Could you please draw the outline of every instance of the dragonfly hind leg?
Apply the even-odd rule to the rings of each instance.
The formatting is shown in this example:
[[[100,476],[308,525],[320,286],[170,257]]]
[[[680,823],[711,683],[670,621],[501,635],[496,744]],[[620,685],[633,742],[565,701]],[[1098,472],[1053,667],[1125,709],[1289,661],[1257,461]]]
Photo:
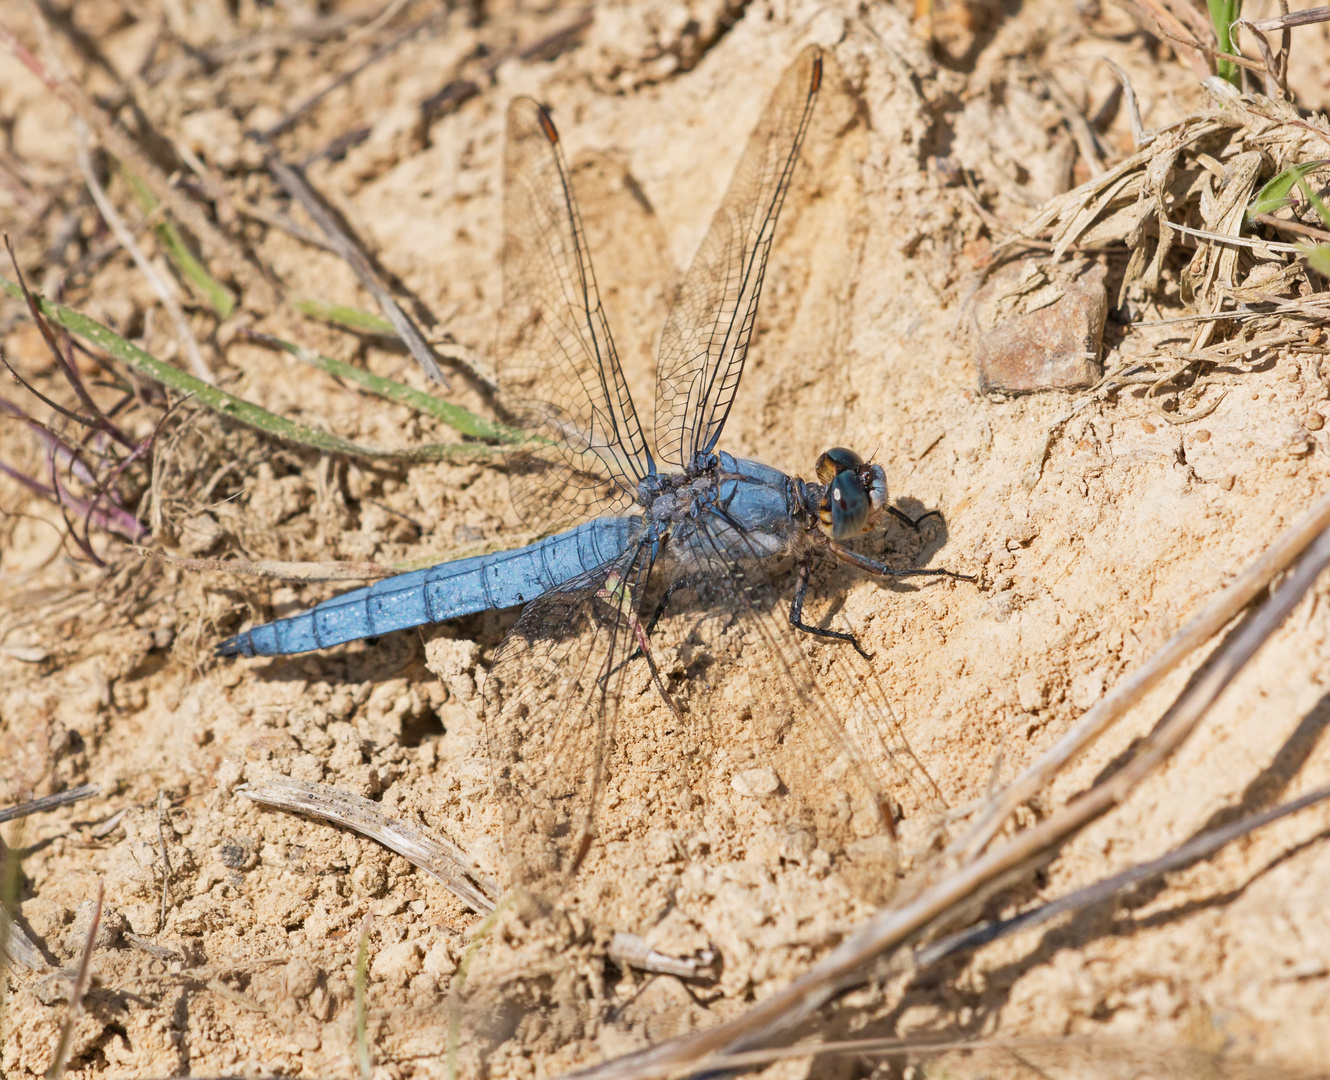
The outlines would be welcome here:
[[[812,561],[811,554],[803,559],[799,566],[797,582],[789,613],[789,622],[794,627],[819,637],[849,642],[861,656],[868,660],[873,659],[873,654],[866,652],[853,633],[832,630],[809,625],[803,621],[802,616],[804,602],[809,582]]]

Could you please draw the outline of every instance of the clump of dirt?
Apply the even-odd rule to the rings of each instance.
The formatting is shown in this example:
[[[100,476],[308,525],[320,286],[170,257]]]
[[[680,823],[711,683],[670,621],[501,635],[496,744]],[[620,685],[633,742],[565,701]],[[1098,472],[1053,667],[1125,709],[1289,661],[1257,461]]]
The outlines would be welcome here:
[[[249,334],[264,331],[494,417],[485,375],[499,307],[503,113],[517,93],[549,102],[568,158],[632,396],[649,409],[658,328],[770,91],[802,45],[821,44],[829,72],[774,244],[753,344],[722,446],[804,477],[828,445],[851,446],[885,465],[893,503],[911,516],[940,511],[917,532],[895,522],[862,549],[893,563],[943,566],[979,579],[880,583],[829,565],[814,573],[806,621],[855,631],[871,662],[810,641],[805,655],[847,725],[880,698],[882,728],[861,733],[900,817],[894,888],[924,872],[953,821],[1043,751],[1327,489],[1325,333],[1304,311],[1325,286],[1298,258],[1271,246],[1199,258],[1193,229],[1249,236],[1223,192],[1241,165],[1247,194],[1284,165],[1321,154],[1321,118],[1207,92],[1161,41],[1114,7],[936,8],[933,45],[890,6],[661,3],[439,10],[430,5],[215,5],[81,0],[49,7],[45,29],[17,2],[0,3],[0,23],[92,96],[225,239],[206,262],[241,303],[227,316],[172,278],[218,385],[277,414],[360,443],[399,448],[458,441],[444,424],[314,371]],[[5,1075],[43,1074],[67,1012],[59,969],[75,959],[99,881],[108,907],[67,1076],[354,1073],[356,949],[369,914],[368,1038],[377,1076],[552,1075],[730,1019],[808,970],[889,892],[822,866],[740,791],[716,834],[670,828],[682,792],[651,752],[651,682],[617,751],[598,836],[556,918],[527,923],[512,906],[488,921],[405,860],[348,831],[259,808],[241,790],[275,776],[338,787],[461,847],[485,877],[506,873],[479,695],[514,611],[300,657],[217,662],[211,650],[228,633],[335,595],[340,583],[266,580],[156,560],[96,533],[104,569],[79,558],[59,509],[0,474],[0,803],[95,782],[99,797],[26,823],[19,913],[47,968],[9,971],[3,1014]],[[939,976],[857,991],[824,1010],[827,1034],[1022,1040],[1019,1060],[1110,1072],[1156,1063],[1322,1068],[1330,950],[1325,808],[1291,818],[1145,892],[994,944]],[[191,401],[176,402],[153,447],[152,483],[133,497],[156,550],[181,558],[396,565],[529,540],[500,464],[350,459],[273,442]],[[992,915],[1060,894],[1167,851],[1199,831],[1312,788],[1327,769],[1327,609],[1320,585],[1222,699],[1186,748]],[[77,164],[70,108],[19,63],[0,73],[0,211],[30,281],[161,358],[184,364],[177,329],[96,212]],[[1002,398],[977,392],[968,301],[999,256],[1045,257],[1054,245],[1080,245],[1107,267],[1106,381],[1088,391]],[[346,261],[315,243],[316,225],[272,180],[251,130],[269,129],[319,93],[274,139],[364,245],[439,352],[477,360],[433,388],[395,340],[302,318],[292,300],[374,308]],[[1037,820],[1091,784],[1142,736],[1196,671],[1197,659],[1158,688],[1025,814]],[[16,301],[0,308],[5,358],[39,390],[65,401],[69,391]],[[117,164],[103,157],[96,168],[153,263],[170,279],[166,245]],[[646,973],[613,956],[620,930],[675,959],[718,954],[711,980]],[[1316,28],[1295,32],[1292,90],[1313,109],[1327,45]],[[45,458],[29,427],[0,424],[0,463],[41,480]],[[1121,68],[1157,141],[1138,152],[1117,75],[1099,56]],[[1266,320],[1178,324],[1236,298]],[[974,1076],[1002,1065],[953,1055],[939,1068]],[[112,375],[87,367],[98,401],[116,399]],[[161,420],[166,404],[139,396],[144,418]]]

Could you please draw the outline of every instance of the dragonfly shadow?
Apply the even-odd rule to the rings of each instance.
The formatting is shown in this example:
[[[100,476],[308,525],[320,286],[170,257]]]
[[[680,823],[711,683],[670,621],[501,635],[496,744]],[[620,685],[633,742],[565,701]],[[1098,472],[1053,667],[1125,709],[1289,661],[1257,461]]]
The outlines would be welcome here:
[[[887,555],[910,558],[909,567],[927,568],[949,539],[949,529],[945,518],[940,511],[928,510],[920,500],[910,497],[902,497],[894,504],[896,509],[916,523],[913,528],[893,515],[888,522],[885,532]],[[892,559],[892,566],[897,567],[903,565]]]

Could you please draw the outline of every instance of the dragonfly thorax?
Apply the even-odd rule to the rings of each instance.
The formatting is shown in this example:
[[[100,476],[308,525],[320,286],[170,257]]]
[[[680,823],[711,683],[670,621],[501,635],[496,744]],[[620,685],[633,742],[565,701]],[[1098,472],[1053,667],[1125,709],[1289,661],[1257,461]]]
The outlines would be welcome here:
[[[887,489],[884,469],[878,465],[864,462],[855,452],[843,447],[834,447],[820,455],[816,464],[817,478],[824,486],[818,510],[818,523],[823,532],[834,540],[840,540],[872,530],[887,506]]]
[[[717,478],[713,470],[697,476],[691,471],[682,473],[654,474],[652,485],[640,484],[639,497],[648,509],[652,520],[659,524],[675,523],[695,514],[699,508],[714,503],[716,495]]]

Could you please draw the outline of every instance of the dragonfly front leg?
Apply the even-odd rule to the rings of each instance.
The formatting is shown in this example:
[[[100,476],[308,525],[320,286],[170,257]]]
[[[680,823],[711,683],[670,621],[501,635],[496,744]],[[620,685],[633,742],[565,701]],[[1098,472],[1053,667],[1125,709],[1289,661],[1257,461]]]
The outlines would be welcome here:
[[[928,511],[916,519],[911,518],[898,508],[889,504],[886,508],[889,513],[899,521],[908,526],[913,530],[917,532],[924,521],[930,517],[942,517],[941,512],[937,510]]]
[[[819,637],[849,642],[862,657],[872,660],[872,654],[865,651],[852,633],[838,631],[807,625],[802,618],[803,606],[808,586],[812,562],[812,555],[810,551],[800,562],[796,587],[789,614],[789,622],[794,627]]]
[[[949,570],[936,568],[918,568],[896,569],[876,560],[853,551],[833,540],[826,540],[824,545],[826,549],[838,559],[876,576],[902,577],[921,576],[944,576],[971,582],[976,580],[973,576],[961,574]]]

